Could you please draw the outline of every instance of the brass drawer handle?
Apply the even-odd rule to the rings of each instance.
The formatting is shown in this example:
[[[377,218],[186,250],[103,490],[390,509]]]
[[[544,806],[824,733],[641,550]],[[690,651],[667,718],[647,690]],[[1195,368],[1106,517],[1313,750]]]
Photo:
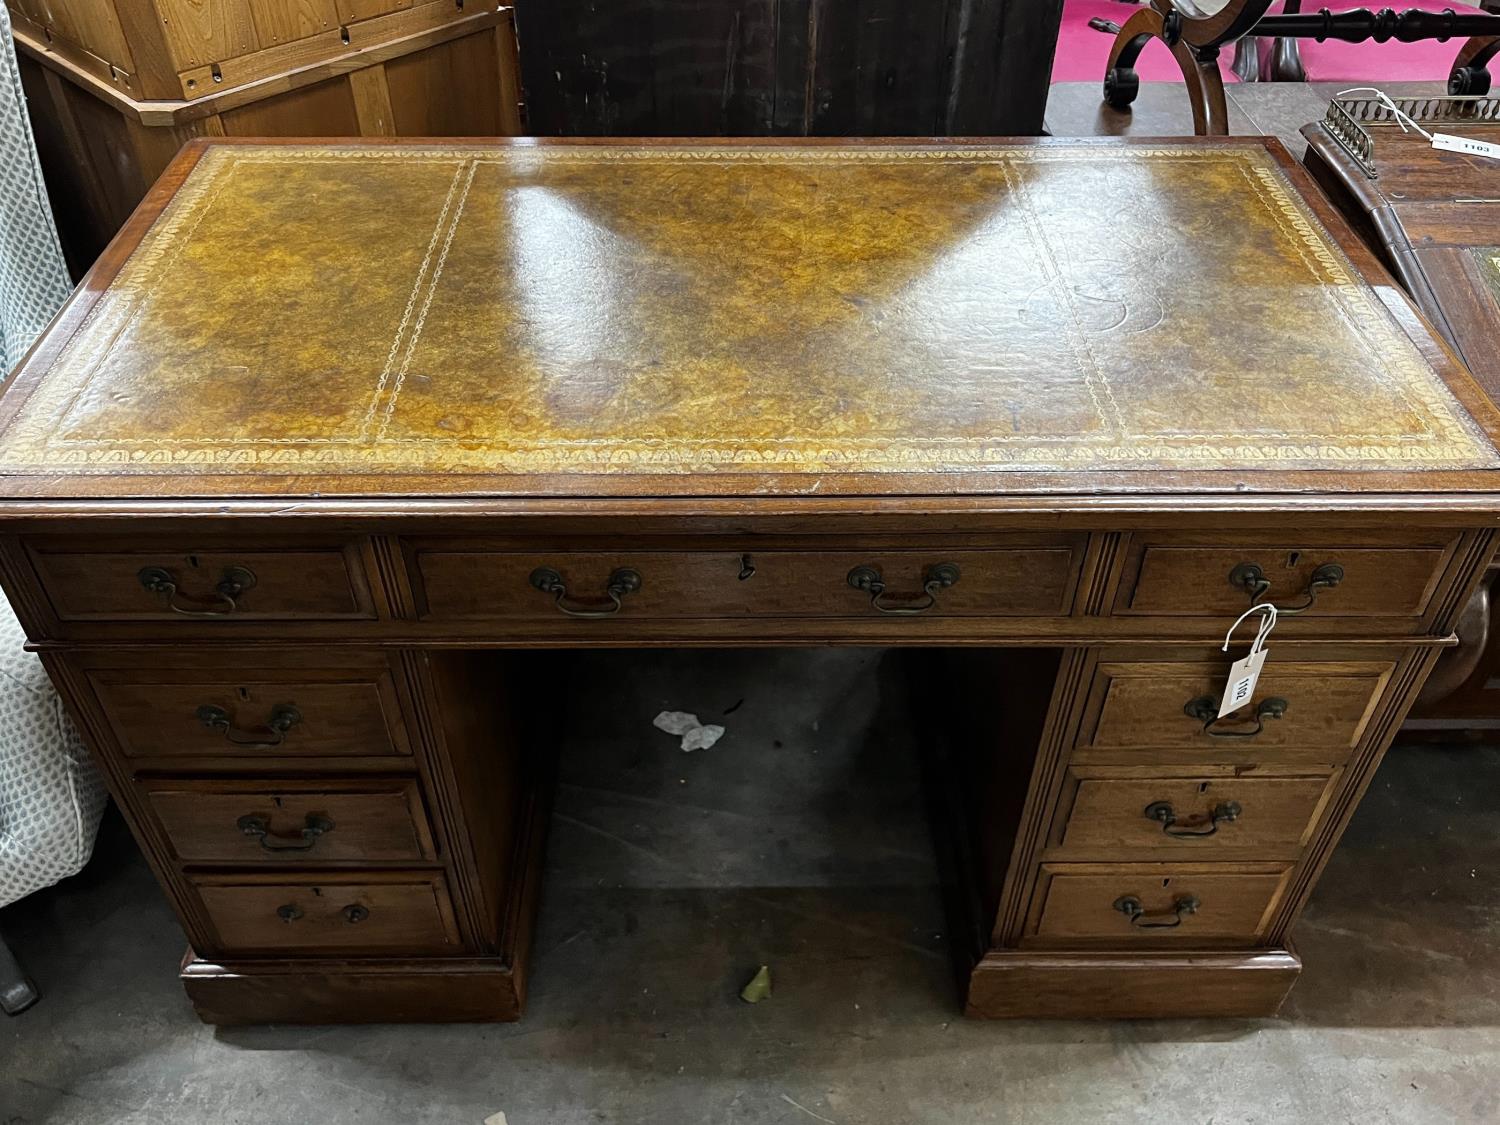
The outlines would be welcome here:
[[[1198,818],[1180,825],[1173,806],[1169,801],[1155,801],[1144,808],[1144,817],[1161,823],[1163,833],[1170,837],[1184,839],[1202,838],[1215,835],[1221,823],[1234,823],[1242,813],[1242,808],[1236,801],[1218,803],[1207,815],[1207,828],[1192,826],[1203,823]]]
[[[1199,899],[1192,895],[1177,896],[1171,911],[1154,914],[1147,913],[1139,899],[1133,896],[1122,896],[1113,903],[1113,908],[1126,915],[1133,926],[1140,929],[1175,928],[1182,924],[1184,916],[1196,913],[1201,904]]]
[[[271,733],[268,737],[232,726],[228,712],[218,706],[204,705],[197,708],[196,717],[208,729],[222,733],[226,742],[239,748],[265,750],[281,747],[289,730],[301,721],[301,714],[294,706],[287,704],[277,704],[273,708],[264,728]]]
[[[921,600],[886,604],[882,601],[887,588],[878,569],[868,565],[857,566],[848,573],[847,582],[850,587],[870,593],[870,605],[879,612],[890,615],[917,615],[936,606],[938,592],[956,584],[961,576],[959,568],[952,563],[940,563],[926,568],[923,573]]]
[[[1275,605],[1278,612],[1284,615],[1296,615],[1308,610],[1315,604],[1319,591],[1336,587],[1342,582],[1345,576],[1345,569],[1337,563],[1328,563],[1320,566],[1312,573],[1301,602],[1290,606]],[[1251,563],[1240,563],[1230,571],[1228,580],[1231,585],[1246,592],[1251,605],[1256,605],[1269,593],[1272,584],[1258,565]]]
[[[227,567],[210,597],[203,599],[186,598],[184,603],[179,603],[179,591],[175,575],[164,567],[143,567],[138,573],[138,580],[147,591],[161,596],[168,609],[179,615],[193,617],[222,617],[232,614],[239,608],[238,599],[257,584],[253,571],[241,566]]]
[[[314,847],[319,838],[335,828],[334,822],[325,816],[310,813],[306,816],[304,826],[295,837],[275,834],[270,831],[269,820],[263,816],[251,814],[240,817],[236,823],[238,829],[247,837],[258,838],[262,848],[270,852],[308,851]]]
[[[289,923],[303,918],[303,911],[297,906],[293,904],[287,904],[279,907],[276,912],[278,917],[284,922]]]
[[[1260,702],[1254,711],[1255,726],[1250,730],[1215,729],[1219,719],[1219,703],[1214,697],[1205,695],[1189,701],[1184,707],[1185,714],[1203,723],[1202,732],[1214,738],[1252,738],[1263,732],[1266,720],[1283,718],[1290,705],[1286,699],[1272,696]],[[1233,716],[1224,716],[1227,720]]]
[[[637,571],[627,568],[617,568],[611,572],[605,590],[605,595],[611,604],[601,607],[585,605],[581,603],[568,604],[568,592],[561,574],[552,568],[540,567],[532,571],[529,577],[530,584],[542,592],[555,595],[554,604],[559,611],[569,616],[580,618],[601,618],[611,616],[621,611],[623,597],[639,590],[643,580]]]

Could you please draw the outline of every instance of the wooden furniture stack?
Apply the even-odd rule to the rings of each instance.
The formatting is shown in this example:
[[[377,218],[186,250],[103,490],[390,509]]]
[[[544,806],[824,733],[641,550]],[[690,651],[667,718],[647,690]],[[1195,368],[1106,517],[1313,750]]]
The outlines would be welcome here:
[[[1500,415],[1277,142],[1257,138],[1164,142],[411,145],[196,142],[182,155],[0,398],[0,581],[101,763],[189,938],[182,976],[201,1016],[216,1022],[514,1018],[520,1013],[545,818],[549,714],[590,690],[550,660],[568,648],[860,644],[911,648],[923,728],[953,719],[931,754],[967,1012],[981,1016],[1224,1016],[1274,1013],[1301,968],[1290,935],[1330,854],[1494,552],[1500,499]],[[1268,600],[1281,609],[1264,672],[1243,707],[1218,718],[1230,662],[1248,649],[1236,618]]]
[[[521,134],[521,91],[512,11],[505,6],[455,0],[7,0],[35,132],[52,196],[67,205],[59,208],[59,226],[70,263],[79,274],[93,262],[185,141],[196,136],[491,136]]]

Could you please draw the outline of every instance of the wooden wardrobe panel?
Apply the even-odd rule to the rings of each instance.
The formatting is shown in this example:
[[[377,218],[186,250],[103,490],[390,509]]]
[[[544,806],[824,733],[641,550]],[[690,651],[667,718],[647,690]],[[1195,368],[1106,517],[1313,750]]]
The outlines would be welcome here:
[[[358,135],[360,130],[354,99],[347,81],[341,78],[289,92],[280,96],[225,112],[222,116],[225,133],[230,136],[262,136],[295,135],[326,136]]]

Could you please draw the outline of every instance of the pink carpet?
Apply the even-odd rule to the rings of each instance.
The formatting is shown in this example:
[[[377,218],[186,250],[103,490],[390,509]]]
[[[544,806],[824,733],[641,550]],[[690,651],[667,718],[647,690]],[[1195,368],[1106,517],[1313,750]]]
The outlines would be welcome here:
[[[1446,81],[1462,40],[1415,43],[1355,44],[1301,40],[1300,45],[1303,62],[1310,81]],[[1051,81],[1102,81],[1113,36],[1089,28],[1088,20],[1098,17],[1122,24],[1138,6],[1113,0],[1064,0],[1062,23]],[[1158,41],[1145,48],[1135,69],[1142,81],[1180,81],[1180,72],[1168,49]],[[1362,3],[1357,0],[1304,0],[1304,11],[1316,11],[1324,6],[1336,11],[1365,7],[1375,10],[1385,6],[1397,8],[1416,7],[1436,11],[1455,5],[1449,0],[1408,3]],[[1221,68],[1229,81],[1235,80],[1228,70],[1232,47],[1221,55]]]

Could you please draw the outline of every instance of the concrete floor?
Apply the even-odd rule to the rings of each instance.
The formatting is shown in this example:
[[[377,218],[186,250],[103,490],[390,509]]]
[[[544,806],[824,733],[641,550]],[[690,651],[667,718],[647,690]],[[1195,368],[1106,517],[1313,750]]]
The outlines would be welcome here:
[[[1282,1017],[1268,1021],[978,1024],[958,1017],[903,693],[879,688],[890,664],[875,650],[604,655],[579,658],[569,682],[592,685],[561,746],[563,782],[552,832],[529,1014],[519,1025],[214,1030],[196,1022],[173,975],[184,942],[131,841],[112,819],[85,874],[0,913],[0,925],[45,992],[40,1006],[0,1025],[0,1123],[403,1125],[482,1122],[503,1110],[510,1125],[609,1123],[931,1123],[1138,1121],[1211,1122],[1496,1122],[1500,1106],[1500,750],[1402,747],[1390,754],[1298,933],[1307,968]],[[649,722],[662,707],[684,708],[729,728],[719,746],[686,756]],[[736,994],[759,963],[772,965],[776,995],[752,1008]]]

